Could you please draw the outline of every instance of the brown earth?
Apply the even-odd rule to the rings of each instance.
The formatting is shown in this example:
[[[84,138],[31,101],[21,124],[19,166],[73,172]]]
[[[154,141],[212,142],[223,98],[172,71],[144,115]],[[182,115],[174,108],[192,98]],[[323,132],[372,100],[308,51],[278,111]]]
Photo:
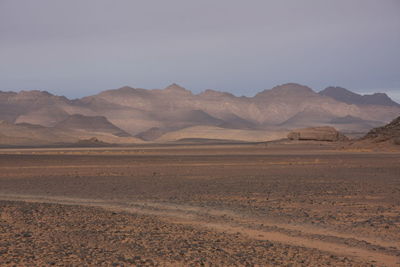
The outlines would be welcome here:
[[[157,266],[233,266],[398,266],[400,262],[400,153],[354,152],[338,150],[337,144],[305,143],[288,145],[274,144],[231,144],[209,145],[141,146],[131,148],[49,149],[0,149],[0,226],[0,266],[72,265]]]

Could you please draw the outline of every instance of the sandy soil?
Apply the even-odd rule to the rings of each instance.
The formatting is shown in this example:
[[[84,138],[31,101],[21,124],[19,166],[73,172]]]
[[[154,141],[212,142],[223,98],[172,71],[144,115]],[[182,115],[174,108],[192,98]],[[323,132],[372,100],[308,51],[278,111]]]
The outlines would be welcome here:
[[[222,145],[197,145],[145,146],[132,148],[82,149],[40,149],[0,150],[0,211],[0,265],[100,265],[199,266],[203,265],[242,266],[391,266],[400,266],[400,153],[352,152],[339,150],[333,145],[310,144],[301,145],[226,144]]]

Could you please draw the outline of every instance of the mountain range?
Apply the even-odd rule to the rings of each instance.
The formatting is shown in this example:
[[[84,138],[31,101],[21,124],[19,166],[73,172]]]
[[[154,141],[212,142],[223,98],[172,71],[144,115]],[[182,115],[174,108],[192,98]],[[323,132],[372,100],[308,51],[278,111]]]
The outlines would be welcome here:
[[[293,83],[287,83],[261,92],[252,97],[236,96],[231,93],[207,90],[197,95],[175,83],[163,89],[155,89],[151,90],[128,87],[103,91],[98,94],[77,99],[70,99],[43,91],[0,92],[0,145],[21,145],[67,143],[79,142],[79,140],[95,137],[104,142],[119,143],[164,142],[190,138],[217,139],[224,139],[244,141],[266,141],[285,137],[288,131],[295,128],[318,126],[331,126],[348,135],[361,135],[373,128],[386,124],[400,114],[400,105],[383,93],[360,95],[340,87],[329,87],[318,93],[306,86]]]

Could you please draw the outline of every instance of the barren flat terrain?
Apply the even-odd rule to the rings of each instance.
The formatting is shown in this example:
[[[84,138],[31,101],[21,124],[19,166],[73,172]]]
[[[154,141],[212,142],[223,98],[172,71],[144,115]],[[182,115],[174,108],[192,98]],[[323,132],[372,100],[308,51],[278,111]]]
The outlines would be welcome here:
[[[178,145],[142,146],[125,148],[55,149],[0,149],[0,266],[81,265],[128,266],[132,265],[153,266],[362,266],[400,266],[400,153],[343,151],[334,145],[312,144],[268,144],[182,144]]]

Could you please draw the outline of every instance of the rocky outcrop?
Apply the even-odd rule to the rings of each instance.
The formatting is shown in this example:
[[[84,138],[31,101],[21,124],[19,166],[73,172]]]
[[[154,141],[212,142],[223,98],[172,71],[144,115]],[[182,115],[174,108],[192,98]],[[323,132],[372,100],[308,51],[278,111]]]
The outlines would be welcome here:
[[[385,142],[389,141],[395,144],[400,145],[400,117],[398,117],[385,126],[374,128],[363,137],[362,140],[367,140],[375,142]]]
[[[342,134],[335,129],[335,128],[327,126],[322,126],[324,127],[314,127],[298,129],[292,131],[287,135],[288,139],[293,140],[303,140],[324,141],[332,141],[330,142],[347,140],[347,137]]]

